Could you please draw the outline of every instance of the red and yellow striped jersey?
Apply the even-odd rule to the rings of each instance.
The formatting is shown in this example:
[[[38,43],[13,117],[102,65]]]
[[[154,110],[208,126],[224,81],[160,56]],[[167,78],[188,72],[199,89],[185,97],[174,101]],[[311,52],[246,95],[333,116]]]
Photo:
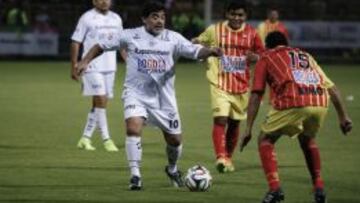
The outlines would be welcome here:
[[[256,63],[252,91],[265,91],[266,82],[269,84],[270,90],[270,97],[272,106],[278,110],[286,109],[295,107],[314,106],[322,106],[327,107],[329,97],[327,89],[334,85],[332,81],[328,78],[311,55],[299,49],[281,46],[263,53],[260,60]]]
[[[284,24],[282,22],[278,21],[273,23],[268,20],[263,21],[265,22],[260,23],[257,29],[259,35],[263,43],[265,43],[265,39],[268,34],[275,31],[278,31],[282,33],[289,39],[289,36],[288,31]]]
[[[232,30],[228,25],[227,20],[219,23],[212,25],[205,30],[197,39],[201,43],[207,46],[212,46],[221,48],[224,54],[224,56],[220,58],[212,57],[208,58],[208,66],[207,77],[211,84],[212,84],[224,91],[235,94],[247,92],[249,87],[248,83],[250,75],[249,72],[249,65],[245,55],[249,51],[257,53],[261,53],[264,49],[263,45],[255,29],[249,25],[244,23],[240,29],[236,30]]]

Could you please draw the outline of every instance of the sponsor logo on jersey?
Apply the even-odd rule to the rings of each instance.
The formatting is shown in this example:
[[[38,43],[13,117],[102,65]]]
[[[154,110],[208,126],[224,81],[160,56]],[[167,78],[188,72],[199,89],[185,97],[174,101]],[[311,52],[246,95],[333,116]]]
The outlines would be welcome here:
[[[138,67],[137,71],[144,73],[162,73],[166,72],[166,64],[165,60],[161,58],[159,59],[140,59],[140,57],[137,61]]]
[[[160,55],[170,55],[170,52],[169,51],[153,50],[141,49],[135,48],[134,52],[137,54],[146,55],[144,54]]]
[[[316,71],[312,70],[306,70],[298,69],[296,70],[292,70],[292,72],[294,79],[297,84],[312,85],[319,85],[320,83],[320,77],[318,73]]]

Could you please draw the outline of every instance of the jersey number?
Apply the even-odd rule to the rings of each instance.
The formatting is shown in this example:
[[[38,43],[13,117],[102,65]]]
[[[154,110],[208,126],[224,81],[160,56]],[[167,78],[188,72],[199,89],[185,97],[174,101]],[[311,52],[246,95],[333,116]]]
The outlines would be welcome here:
[[[178,120],[169,120],[169,128],[173,128],[174,129],[178,128],[179,124]]]
[[[289,55],[291,59],[291,67],[295,69],[301,68],[306,69],[310,67],[309,59],[307,55],[303,53],[299,52],[295,52],[291,51],[290,50]]]

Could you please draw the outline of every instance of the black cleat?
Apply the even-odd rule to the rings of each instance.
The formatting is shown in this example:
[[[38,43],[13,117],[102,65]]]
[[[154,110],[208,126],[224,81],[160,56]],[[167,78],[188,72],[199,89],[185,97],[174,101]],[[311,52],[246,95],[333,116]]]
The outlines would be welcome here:
[[[315,203],[324,203],[328,202],[326,200],[326,195],[323,189],[317,188],[316,190],[315,188],[314,197]]]
[[[129,189],[132,190],[141,190],[142,186],[141,178],[137,176],[132,176],[130,180]]]
[[[168,166],[166,166],[165,169],[165,171],[167,175],[170,179],[174,187],[183,187],[184,185],[184,183],[182,179],[182,174],[179,170],[174,173],[170,173],[168,169]]]
[[[278,190],[274,191],[270,191],[267,193],[266,194],[262,202],[263,203],[279,203],[285,199],[285,197],[283,192],[280,187]]]

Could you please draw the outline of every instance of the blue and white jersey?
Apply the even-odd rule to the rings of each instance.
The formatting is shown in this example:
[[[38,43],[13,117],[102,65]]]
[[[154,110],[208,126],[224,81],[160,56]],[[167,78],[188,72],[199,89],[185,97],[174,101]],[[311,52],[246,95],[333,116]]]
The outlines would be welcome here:
[[[91,48],[101,40],[105,38],[113,38],[117,34],[122,32],[123,28],[121,19],[119,15],[109,10],[106,14],[99,13],[95,8],[84,13],[80,18],[77,25],[75,30],[71,38],[72,40],[83,44],[83,51],[82,56],[84,57],[89,50]],[[116,71],[116,51],[110,51],[103,54],[96,58],[91,62],[85,72],[103,72]]]
[[[174,64],[179,57],[184,57],[192,59],[196,59],[202,46],[193,44],[178,33],[165,29],[159,35],[155,36],[147,32],[144,26],[132,29],[126,29],[111,40],[105,39],[98,44],[105,50],[125,49],[128,55],[126,62],[126,66],[127,70],[124,85],[124,90],[123,97],[129,94],[133,96],[139,97],[147,104],[156,108],[164,108],[168,107],[177,109],[174,89],[175,73]]]

